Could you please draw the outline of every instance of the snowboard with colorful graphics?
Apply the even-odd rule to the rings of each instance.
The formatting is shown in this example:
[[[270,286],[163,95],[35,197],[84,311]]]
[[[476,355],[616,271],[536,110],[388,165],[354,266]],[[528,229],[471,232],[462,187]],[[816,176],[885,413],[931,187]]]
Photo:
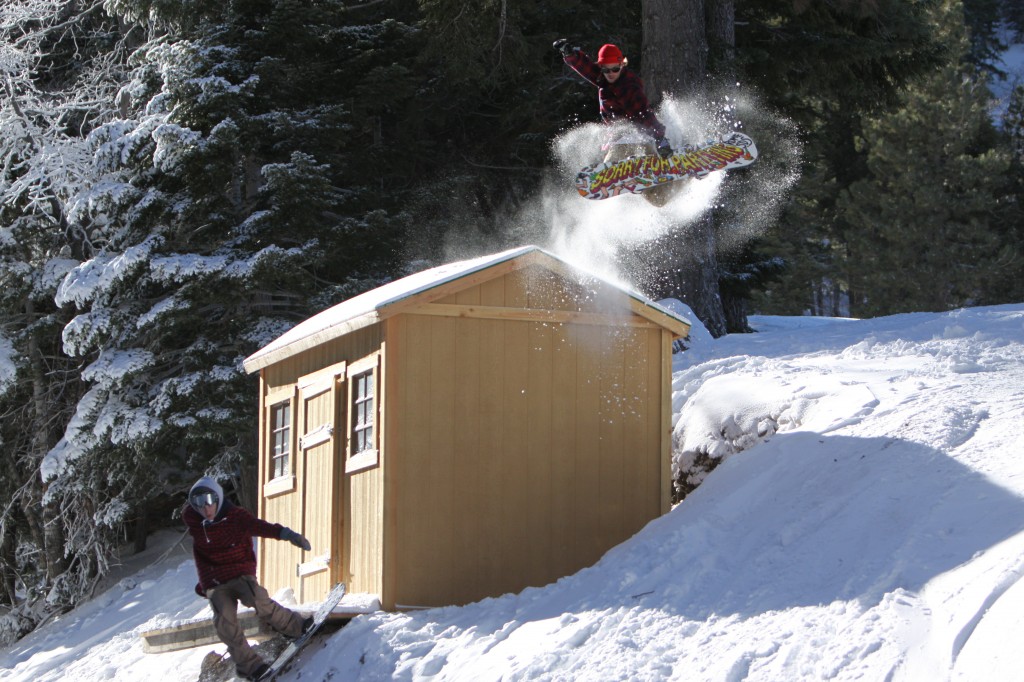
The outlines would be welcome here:
[[[702,178],[710,173],[744,167],[754,163],[758,155],[755,143],[749,136],[738,132],[731,132],[718,139],[711,139],[700,145],[689,145],[667,158],[656,156],[635,156],[616,162],[608,162],[583,168],[577,175],[575,184],[580,195],[588,199],[605,199],[625,193],[637,194],[664,184],[687,178]]]
[[[277,657],[266,672],[258,678],[262,682],[267,682],[274,679],[303,647],[309,642],[344,596],[345,592],[345,583],[339,583],[332,589],[313,616],[313,623],[307,631],[288,645]]]

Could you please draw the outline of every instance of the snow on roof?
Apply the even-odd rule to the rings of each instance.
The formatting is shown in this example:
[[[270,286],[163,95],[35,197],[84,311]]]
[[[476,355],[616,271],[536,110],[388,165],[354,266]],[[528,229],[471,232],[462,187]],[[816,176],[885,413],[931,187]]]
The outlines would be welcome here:
[[[674,321],[689,327],[691,323],[685,318],[644,296],[621,285],[590,273],[536,246],[531,245],[472,259],[450,263],[425,270],[391,282],[342,302],[307,319],[249,357],[244,362],[245,369],[251,373],[287,358],[296,353],[380,321],[383,317],[378,313],[385,307],[505,262],[533,254],[537,254],[575,269],[622,291],[635,300]]]

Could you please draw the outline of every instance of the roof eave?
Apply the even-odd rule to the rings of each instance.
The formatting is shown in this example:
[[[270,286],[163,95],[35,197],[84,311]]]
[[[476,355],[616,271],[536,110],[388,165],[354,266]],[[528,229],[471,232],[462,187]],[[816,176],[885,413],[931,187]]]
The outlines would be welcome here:
[[[267,350],[258,351],[244,360],[243,365],[246,372],[250,374],[287,359],[295,355],[350,333],[373,325],[381,321],[382,317],[376,309],[365,314],[328,327],[296,340],[288,344]]]
[[[656,308],[652,307],[644,301],[632,297],[632,309],[634,313],[666,329],[672,333],[675,338],[686,338],[689,334],[690,329],[692,325],[687,321],[681,318],[666,313]]]

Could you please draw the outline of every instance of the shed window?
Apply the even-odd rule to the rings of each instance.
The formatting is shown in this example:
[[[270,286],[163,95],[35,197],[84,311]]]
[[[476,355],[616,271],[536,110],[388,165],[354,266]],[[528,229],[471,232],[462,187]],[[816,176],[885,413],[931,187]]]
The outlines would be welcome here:
[[[271,406],[271,462],[270,471],[273,479],[289,474],[291,415],[291,401],[286,401]]]
[[[376,446],[375,441],[374,372],[371,370],[352,377],[352,447],[350,455],[354,457],[362,453],[374,450]]]

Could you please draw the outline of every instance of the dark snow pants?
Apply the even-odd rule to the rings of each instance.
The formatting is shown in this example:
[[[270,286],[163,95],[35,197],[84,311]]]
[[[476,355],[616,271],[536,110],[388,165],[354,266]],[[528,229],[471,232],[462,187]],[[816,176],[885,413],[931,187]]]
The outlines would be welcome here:
[[[240,675],[251,676],[264,661],[252,650],[237,617],[238,602],[254,609],[259,619],[276,631],[290,637],[297,637],[302,634],[303,618],[272,600],[266,590],[258,582],[254,576],[242,576],[206,591],[206,595],[214,612],[214,626],[219,637],[226,645]]]

